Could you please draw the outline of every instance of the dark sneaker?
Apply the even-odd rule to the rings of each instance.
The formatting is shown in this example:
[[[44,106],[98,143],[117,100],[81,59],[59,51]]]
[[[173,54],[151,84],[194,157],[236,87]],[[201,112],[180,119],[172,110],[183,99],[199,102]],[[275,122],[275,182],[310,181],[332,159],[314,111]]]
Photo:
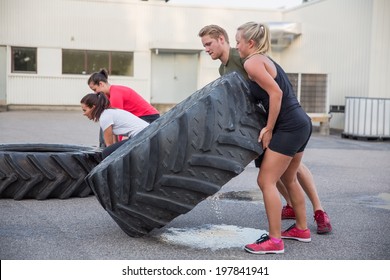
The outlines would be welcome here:
[[[295,224],[294,224],[291,226],[286,230],[281,233],[282,238],[285,239],[291,239],[303,242],[310,242],[311,240],[311,238],[310,229],[302,230],[297,229]]]
[[[295,219],[296,217],[295,218],[295,213],[293,209],[290,205],[286,204],[288,205],[285,205],[282,209],[281,219],[283,220],[286,219]]]
[[[325,212],[321,210],[317,210],[316,212],[315,210],[314,218],[317,224],[317,233],[319,234],[323,234],[328,233],[332,231],[332,227],[330,223],[330,220],[326,212]]]
[[[283,241],[282,241],[278,243],[274,243],[267,234],[263,234],[255,243],[246,245],[244,249],[248,252],[254,254],[277,254],[284,253],[284,245]]]

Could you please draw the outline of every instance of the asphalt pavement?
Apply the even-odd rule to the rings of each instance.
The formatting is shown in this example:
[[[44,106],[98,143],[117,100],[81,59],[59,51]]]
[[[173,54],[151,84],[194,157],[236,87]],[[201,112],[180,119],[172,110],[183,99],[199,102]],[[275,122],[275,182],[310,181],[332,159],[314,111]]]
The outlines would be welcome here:
[[[191,211],[176,218],[163,228],[152,231],[149,235],[139,238],[133,238],[126,235],[105,211],[94,196],[83,198],[36,200],[26,200],[0,199],[0,259],[5,260],[390,260],[390,141],[372,141],[343,139],[339,132],[333,132],[327,137],[314,132],[304,156],[304,161],[313,173],[322,203],[330,217],[333,228],[332,234],[317,235],[311,205],[307,199],[308,225],[312,232],[312,241],[308,243],[286,240],[284,254],[260,256],[246,253],[242,248],[246,243],[255,241],[268,227],[261,193],[256,184],[257,170],[252,163],[239,175],[230,181],[216,194],[200,203]],[[86,119],[80,111],[16,111],[0,112],[0,143],[55,143],[97,146],[99,130],[98,124]],[[282,228],[286,228],[294,222],[284,220]]]

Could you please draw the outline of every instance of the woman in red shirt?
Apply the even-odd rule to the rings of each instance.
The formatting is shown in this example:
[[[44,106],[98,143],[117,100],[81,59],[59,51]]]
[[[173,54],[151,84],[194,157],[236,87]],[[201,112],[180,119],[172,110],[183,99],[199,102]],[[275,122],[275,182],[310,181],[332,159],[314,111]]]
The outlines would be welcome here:
[[[131,113],[149,123],[151,123],[156,120],[160,116],[159,111],[150,104],[141,96],[137,92],[130,88],[125,86],[117,85],[111,85],[108,81],[108,75],[107,70],[103,69],[98,72],[93,73],[88,80],[88,85],[95,93],[102,92],[107,96],[110,101],[112,107],[125,110]],[[100,139],[100,146],[104,146],[102,142]]]
[[[98,72],[93,73],[88,80],[88,85],[95,93],[99,92],[103,92],[109,99],[112,107],[128,111],[146,121],[150,123],[157,119],[160,115],[159,116],[159,111],[150,104],[141,96],[137,92],[130,88],[125,86],[117,85],[111,85],[108,81],[108,75],[107,70],[103,69]]]

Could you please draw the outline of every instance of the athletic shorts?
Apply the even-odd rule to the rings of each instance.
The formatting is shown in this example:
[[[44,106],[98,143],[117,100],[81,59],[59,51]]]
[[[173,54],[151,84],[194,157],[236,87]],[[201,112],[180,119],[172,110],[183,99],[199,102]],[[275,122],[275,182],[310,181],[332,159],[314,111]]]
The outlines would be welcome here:
[[[310,120],[305,126],[293,131],[289,131],[277,130],[274,131],[272,137],[270,145],[269,143],[269,148],[273,151],[292,157],[296,154],[304,151],[310,138],[312,131],[312,124]],[[255,166],[260,167],[262,159],[264,155],[265,151],[255,160]]]
[[[151,123],[158,119],[161,116],[158,114],[155,114],[151,115],[146,115],[138,117],[149,123]]]
[[[308,124],[304,126],[299,129],[293,131],[289,131],[277,130],[273,132],[272,138],[270,143],[269,148],[274,151],[285,155],[293,157],[296,153],[303,152],[310,138],[312,131],[312,125],[309,121]]]

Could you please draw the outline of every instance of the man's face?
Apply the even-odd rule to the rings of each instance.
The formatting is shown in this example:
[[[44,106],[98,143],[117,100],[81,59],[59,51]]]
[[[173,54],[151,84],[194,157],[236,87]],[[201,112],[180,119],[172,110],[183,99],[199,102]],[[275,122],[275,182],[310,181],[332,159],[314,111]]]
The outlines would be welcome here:
[[[221,36],[216,39],[214,38],[212,38],[208,35],[201,37],[201,40],[203,45],[205,49],[205,52],[209,54],[213,60],[220,59],[222,55],[223,51],[223,45],[224,41],[222,37]]]

